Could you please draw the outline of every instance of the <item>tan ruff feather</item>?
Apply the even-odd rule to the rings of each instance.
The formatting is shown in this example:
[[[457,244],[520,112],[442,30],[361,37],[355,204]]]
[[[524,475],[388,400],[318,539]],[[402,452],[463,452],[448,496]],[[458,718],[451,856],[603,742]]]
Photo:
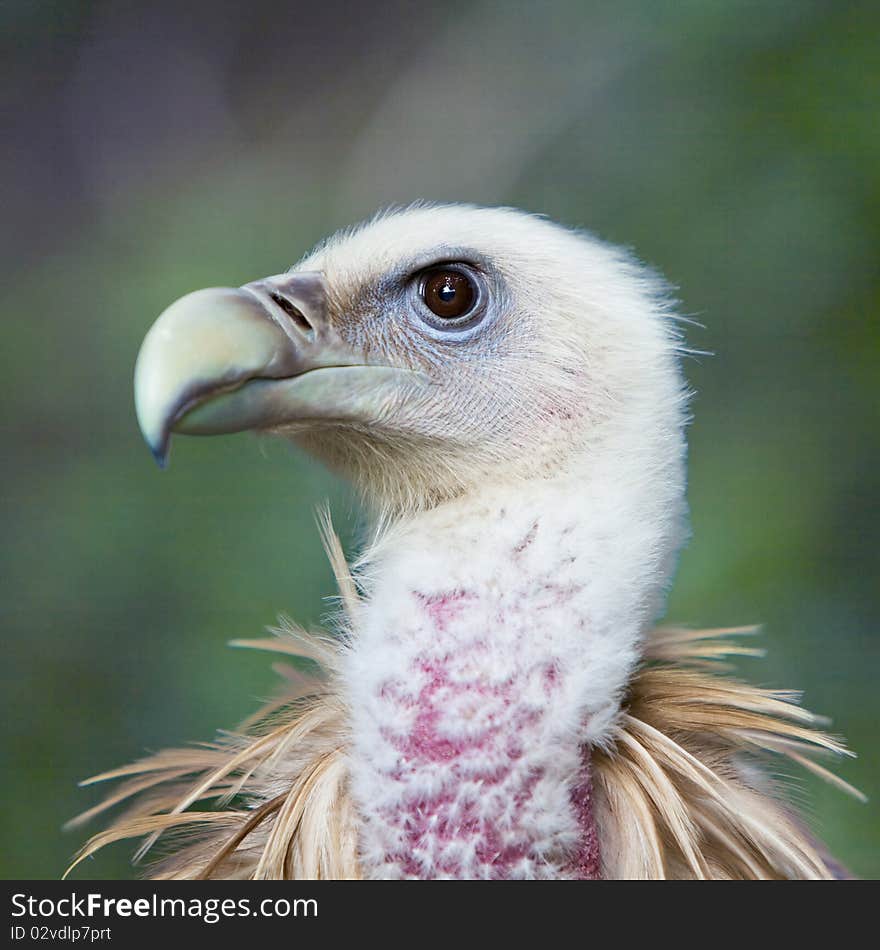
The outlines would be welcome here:
[[[750,628],[696,631],[662,627],[648,635],[645,664],[632,681],[623,712],[608,744],[592,753],[595,805],[605,878],[745,878],[834,878],[836,870],[765,776],[745,760],[766,754],[786,757],[860,799],[862,794],[811,759],[816,753],[849,754],[839,740],[817,729],[820,719],[795,704],[796,694],[757,688],[719,674],[723,657],[760,652],[728,639],[755,632]],[[110,843],[129,838],[145,838],[135,855],[137,861],[161,838],[181,845],[151,868],[151,877],[162,879],[359,879],[357,819],[349,788],[346,761],[348,712],[334,678],[342,642],[307,633],[283,619],[273,639],[238,643],[302,659],[311,673],[285,666],[286,690],[233,733],[208,746],[169,750],[90,779],[83,784],[119,779],[127,780],[99,804],[69,822],[72,828],[127,800],[130,806],[111,826],[86,842],[69,869]],[[327,516],[323,516],[322,530],[347,616],[355,615],[359,596]],[[200,804],[215,800],[215,811]]]

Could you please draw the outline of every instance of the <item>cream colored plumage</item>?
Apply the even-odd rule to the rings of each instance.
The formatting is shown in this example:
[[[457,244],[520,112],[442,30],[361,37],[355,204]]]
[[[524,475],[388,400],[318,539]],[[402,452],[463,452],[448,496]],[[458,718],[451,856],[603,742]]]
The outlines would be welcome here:
[[[256,646],[304,658],[321,672],[282,667],[287,691],[244,726],[211,746],[167,752],[93,779],[124,779],[123,785],[76,823],[125,801],[129,810],[86,845],[79,859],[116,839],[144,837],[138,856],[185,829],[184,844],[154,869],[161,877],[823,878],[837,873],[757,762],[767,755],[785,757],[852,791],[814,759],[845,752],[790,695],[753,688],[722,674],[721,658],[754,651],[736,639],[747,631],[653,630],[686,528],[684,497],[685,393],[678,366],[681,343],[661,284],[620,251],[517,211],[424,205],[391,214],[328,241],[289,273],[233,291],[201,291],[168,308],[144,343],[135,380],[144,436],[164,461],[170,430],[205,433],[264,427],[286,435],[355,480],[374,515],[374,529],[358,562],[349,569],[327,520],[324,534],[344,605],[335,635],[307,635],[290,624]]]
[[[740,759],[749,754],[789,757],[862,801],[862,795],[815,761],[816,755],[848,755],[840,741],[818,730],[819,719],[797,705],[795,695],[759,689],[722,675],[722,658],[759,652],[729,639],[755,633],[752,628],[698,631],[659,628],[648,639],[645,668],[635,677],[622,714],[607,744],[595,757],[599,822],[603,836],[602,876],[614,879],[716,878],[744,879],[833,878],[843,873],[771,789],[749,784]],[[154,879],[360,879],[355,809],[351,799],[344,754],[348,711],[333,681],[340,645],[285,624],[269,639],[239,644],[318,662],[322,674],[307,678],[289,665],[275,666],[287,682],[279,696],[239,729],[211,746],[170,750],[90,779],[86,784],[123,779],[127,781],[101,803],[69,824],[75,828],[124,801],[129,809],[108,830],[93,837],[77,856],[75,864],[112,842],[142,836],[150,846],[159,834],[186,829],[186,844],[150,867]],[[244,795],[235,808],[228,803]]]

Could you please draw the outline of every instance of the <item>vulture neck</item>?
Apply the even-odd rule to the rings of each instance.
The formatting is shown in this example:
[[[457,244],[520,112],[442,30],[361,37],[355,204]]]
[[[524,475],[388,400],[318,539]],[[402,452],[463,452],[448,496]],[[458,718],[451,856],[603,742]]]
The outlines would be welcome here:
[[[681,537],[684,511],[679,480],[650,468],[633,478],[605,477],[595,467],[532,481],[493,485],[393,523],[366,551],[358,571],[365,594],[342,673],[352,723],[351,786],[361,815],[361,860],[365,875],[382,878],[593,878],[601,876],[600,841],[593,810],[589,748],[606,737],[639,654],[641,634],[657,613]]]

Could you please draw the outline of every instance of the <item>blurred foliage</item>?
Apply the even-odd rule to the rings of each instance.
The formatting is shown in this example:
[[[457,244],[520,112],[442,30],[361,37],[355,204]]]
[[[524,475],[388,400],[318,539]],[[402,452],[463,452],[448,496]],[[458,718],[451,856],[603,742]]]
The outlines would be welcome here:
[[[58,877],[82,835],[61,833],[61,823],[96,799],[75,781],[153,749],[235,725],[274,685],[265,657],[225,649],[227,639],[256,634],[281,610],[317,623],[333,588],[313,521],[313,507],[328,496],[350,546],[358,516],[345,487],[284,446],[247,437],[179,441],[169,472],[159,475],[139,439],[131,404],[131,371],[140,340],[154,317],[175,297],[198,286],[238,283],[285,268],[332,228],[357,220],[381,204],[423,197],[519,205],[632,246],[678,286],[692,347],[714,354],[690,358],[685,369],[697,394],[690,433],[693,540],[683,557],[668,615],[695,625],[764,622],[769,658],[743,665],[755,681],[804,688],[808,707],[830,715],[861,757],[841,767],[845,777],[876,797],[880,776],[877,738],[880,298],[880,57],[880,4],[840,2],[625,2],[376,4],[367,9],[332,0],[319,5],[285,2],[156,4],[21,0],[0,7],[4,111],[13,121],[4,158],[3,349],[3,669],[3,877]],[[862,876],[880,874],[878,813],[799,775],[818,829],[838,855]],[[131,875],[123,845],[87,864],[81,876]]]

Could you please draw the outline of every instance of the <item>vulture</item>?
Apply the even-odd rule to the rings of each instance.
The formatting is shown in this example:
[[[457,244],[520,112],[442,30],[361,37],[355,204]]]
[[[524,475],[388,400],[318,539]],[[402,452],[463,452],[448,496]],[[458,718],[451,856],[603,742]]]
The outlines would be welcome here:
[[[280,693],[241,726],[206,744],[167,750],[87,780],[114,782],[106,799],[73,821],[77,825],[121,804],[121,814],[83,846],[74,863],[114,841],[137,838],[136,863],[152,850],[147,874],[160,879],[818,879],[846,877],[790,801],[779,763],[792,762],[859,796],[819,760],[850,753],[791,692],[755,687],[733,677],[729,657],[760,653],[741,638],[755,630],[656,627],[687,528],[685,431],[689,394],[680,365],[685,346],[667,285],[627,252],[538,216],[507,208],[422,204],[390,210],[326,240],[290,270],[235,288],[211,288],[188,294],[165,310],[146,335],[135,368],[135,402],[140,429],[160,465],[166,465],[172,433],[206,435],[254,430],[279,434],[352,481],[370,519],[357,558],[348,564],[326,513],[318,521],[338,587],[338,608],[322,630],[308,633],[284,618],[269,637],[243,643],[282,655]]]

